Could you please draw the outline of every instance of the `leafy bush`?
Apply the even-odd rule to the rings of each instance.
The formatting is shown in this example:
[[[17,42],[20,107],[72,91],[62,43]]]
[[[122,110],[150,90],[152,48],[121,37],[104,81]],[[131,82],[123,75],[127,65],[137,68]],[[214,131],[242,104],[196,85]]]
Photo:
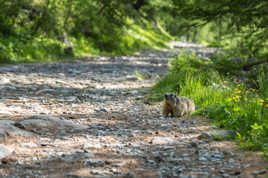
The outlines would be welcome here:
[[[40,37],[29,40],[29,39],[18,38],[12,37],[10,37],[6,39],[0,39],[0,44],[3,48],[0,52],[0,62],[3,63],[17,63],[32,62],[41,61],[39,62],[46,61],[55,60],[59,58],[67,57],[64,53],[64,45],[58,41],[51,39],[43,37]]]
[[[244,146],[248,146],[254,149],[266,149],[268,142],[268,119],[267,121],[268,113],[268,98],[262,97],[254,90],[247,90],[239,85],[234,89],[232,95],[228,97],[226,101],[220,104],[214,104],[204,108],[200,113],[201,113],[208,118],[211,118],[218,123],[221,127],[224,127],[236,130],[238,134],[238,139],[242,142]]]
[[[175,57],[175,59],[170,62],[170,66],[169,70],[165,76],[158,82],[152,88],[152,92],[148,97],[154,100],[161,100],[165,92],[174,92],[179,94],[188,96],[193,95],[197,92],[201,94],[201,91],[214,92],[216,96],[217,90],[222,90],[225,86],[221,84],[223,80],[223,77],[219,75],[219,72],[212,68],[213,64],[210,60],[206,60],[197,58],[193,55],[186,53],[182,54],[182,55]],[[195,96],[200,96],[199,94]]]
[[[68,41],[72,41],[74,50],[74,57],[99,54],[117,55],[122,54],[129,54],[141,49],[150,48],[166,47],[166,43],[171,37],[158,25],[156,30],[154,25],[158,22],[147,17],[146,13],[141,6],[152,6],[144,2],[135,2],[111,1],[79,0],[74,2],[69,0],[40,1],[24,0],[16,0],[12,1],[1,1],[2,5],[0,8],[0,44],[4,49],[0,51],[0,63],[33,62],[40,62],[70,58],[73,56],[72,50],[68,55],[68,50],[64,52],[64,48],[69,46],[55,39],[63,39]]]
[[[169,38],[164,35],[160,32],[155,32],[147,27],[146,28],[135,24],[128,26],[128,29],[113,29],[113,32],[109,34],[103,34],[95,36],[95,38],[90,37],[86,37],[83,35],[78,35],[75,37],[68,37],[68,40],[73,43],[74,55],[64,52],[64,47],[68,47],[68,45],[51,37],[49,37],[42,35],[35,36],[27,35],[14,35],[7,37],[0,37],[0,45],[3,48],[0,52],[0,63],[4,64],[11,63],[40,62],[47,62],[52,61],[69,59],[73,57],[80,57],[101,54],[117,55],[122,54],[129,54],[141,49],[160,48],[165,46]],[[147,26],[151,27],[148,22]]]

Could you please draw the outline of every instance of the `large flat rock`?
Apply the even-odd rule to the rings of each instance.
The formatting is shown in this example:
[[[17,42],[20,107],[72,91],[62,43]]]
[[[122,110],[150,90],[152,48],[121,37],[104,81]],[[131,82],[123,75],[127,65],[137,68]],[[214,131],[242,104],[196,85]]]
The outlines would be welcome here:
[[[19,127],[28,131],[33,131],[37,133],[47,132],[49,131],[58,133],[59,131],[64,132],[69,132],[80,131],[84,130],[88,128],[87,126],[80,125],[73,122],[65,119],[63,118],[47,116],[48,115],[35,115],[16,123],[15,125]]]
[[[8,136],[13,136],[13,137],[17,136],[28,137],[33,137],[34,135],[34,133],[23,130],[15,126],[14,127],[15,121],[9,120],[0,120],[0,143],[6,141]]]
[[[204,132],[200,135],[198,137],[199,139],[203,139],[217,137],[234,137],[236,134],[234,130],[213,130],[205,132]]]

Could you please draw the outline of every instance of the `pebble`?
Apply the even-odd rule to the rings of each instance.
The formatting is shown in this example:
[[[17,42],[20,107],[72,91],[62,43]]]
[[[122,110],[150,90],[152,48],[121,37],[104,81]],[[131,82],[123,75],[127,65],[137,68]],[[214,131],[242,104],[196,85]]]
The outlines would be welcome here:
[[[257,171],[253,171],[252,174],[255,175],[261,175],[266,173],[266,169],[264,169]]]
[[[154,137],[152,141],[152,144],[170,144],[178,142],[176,140],[176,139],[169,137]]]
[[[60,158],[62,160],[66,162],[73,162],[84,159],[90,158],[94,158],[96,156],[92,153],[86,152],[75,152],[72,154],[62,154]]]
[[[0,160],[8,156],[13,153],[14,149],[11,148],[4,145],[0,144]]]
[[[29,143],[22,143],[21,146],[30,148],[34,148],[38,147],[38,145],[32,142],[27,142]]]
[[[82,177],[74,174],[68,174],[64,176],[67,178],[80,178]]]
[[[90,171],[90,173],[94,175],[99,175],[99,171],[95,170]]]
[[[136,178],[136,174],[131,172],[130,172],[126,173],[126,174],[121,177],[123,178]]]
[[[136,76],[127,76],[126,75],[125,80],[130,81],[134,81],[138,80],[138,77]]]
[[[190,147],[197,148],[198,147],[198,143],[194,142],[190,142],[189,145]]]
[[[231,176],[228,174],[224,173],[222,176],[225,178],[229,178]]]
[[[233,154],[233,152],[225,150],[223,150],[223,154],[225,155],[232,156]]]
[[[88,159],[90,160],[85,160],[84,163],[84,165],[92,167],[103,167],[105,165],[105,161],[96,159]]]
[[[215,137],[234,137],[236,134],[234,130],[214,130],[206,132],[200,134],[197,138],[200,139],[207,139]]]
[[[5,130],[1,129],[0,130],[0,143],[6,142],[7,138],[7,134]]]

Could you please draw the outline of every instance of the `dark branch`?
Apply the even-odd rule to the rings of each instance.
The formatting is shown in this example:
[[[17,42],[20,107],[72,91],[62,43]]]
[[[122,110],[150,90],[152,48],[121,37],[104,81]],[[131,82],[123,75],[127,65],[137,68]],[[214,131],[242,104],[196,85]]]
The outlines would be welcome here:
[[[146,4],[145,0],[137,0],[137,1],[134,5],[133,3],[133,8],[138,11],[140,8]]]
[[[268,60],[264,60],[262,61],[258,61],[253,63],[247,64],[246,64],[242,66],[243,70],[247,71],[251,69],[252,67],[256,65],[268,63]]]

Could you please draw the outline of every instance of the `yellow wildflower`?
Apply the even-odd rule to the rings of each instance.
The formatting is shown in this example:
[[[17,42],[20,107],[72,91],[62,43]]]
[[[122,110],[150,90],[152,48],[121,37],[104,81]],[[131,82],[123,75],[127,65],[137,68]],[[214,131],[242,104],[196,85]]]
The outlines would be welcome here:
[[[262,103],[265,101],[262,99],[258,100]]]
[[[235,96],[231,98],[234,100],[232,101],[239,102],[239,97]]]
[[[268,98],[265,99],[268,101]]]
[[[247,94],[250,92],[247,90],[246,93]]]
[[[266,104],[266,107],[268,107],[268,104]]]
[[[240,92],[241,94],[241,90],[237,90],[235,93],[239,94]]]

